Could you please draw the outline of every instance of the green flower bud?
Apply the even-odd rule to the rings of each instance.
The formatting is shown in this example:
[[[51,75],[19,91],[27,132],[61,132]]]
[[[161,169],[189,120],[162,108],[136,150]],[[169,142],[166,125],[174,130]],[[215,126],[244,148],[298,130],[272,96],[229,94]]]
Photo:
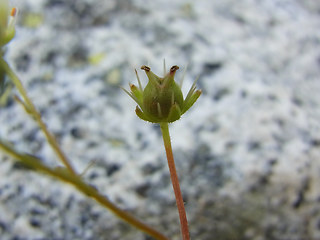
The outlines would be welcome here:
[[[175,72],[180,68],[177,66],[173,66],[164,78],[159,77],[152,72],[148,66],[142,66],[141,69],[145,71],[149,80],[147,86],[143,89],[136,70],[139,87],[138,87],[130,83],[130,92],[124,89],[125,92],[137,102],[136,114],[143,120],[155,123],[167,122],[170,123],[180,119],[181,115],[183,114],[194,104],[201,94],[201,90],[196,90],[195,83],[192,86],[184,100],[181,88],[174,80]]]
[[[15,35],[15,22],[16,18],[17,10],[16,8],[13,8],[10,13],[9,7],[9,3],[8,0],[0,0],[0,47],[1,47],[5,45],[12,40]]]

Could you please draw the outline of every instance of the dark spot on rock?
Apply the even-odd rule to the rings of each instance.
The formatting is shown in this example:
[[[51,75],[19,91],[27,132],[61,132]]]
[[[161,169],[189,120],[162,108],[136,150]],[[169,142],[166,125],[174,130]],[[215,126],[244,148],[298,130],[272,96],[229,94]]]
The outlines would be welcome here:
[[[85,226],[86,224],[89,220],[89,218],[87,214],[82,214],[80,217],[80,222],[82,226]]]
[[[30,214],[33,215],[44,215],[45,213],[45,211],[40,209],[41,208],[33,208],[31,209],[30,210]]]
[[[160,169],[161,169],[161,166],[150,163],[149,163],[145,165],[144,165],[142,169],[143,174],[146,175],[150,175],[154,173]]]
[[[268,184],[270,180],[270,174],[264,174],[261,176],[260,177],[258,181],[258,186],[264,186]]]
[[[277,123],[279,127],[284,127],[285,123],[286,122],[282,119],[280,118],[276,118],[274,119],[276,123]]]
[[[120,166],[116,164],[111,164],[113,165],[108,166],[106,170],[106,173],[108,177],[112,176],[113,174],[120,170]]]
[[[152,240],[155,239],[149,236],[145,235],[144,238],[144,240]]]
[[[24,185],[18,184],[17,188],[17,192],[18,194],[22,193],[24,189]]]
[[[143,137],[143,133],[139,131],[139,132],[136,133],[136,137],[137,141],[141,141]]]
[[[222,187],[224,184],[226,180],[225,177],[225,171],[226,165],[225,167],[223,162],[219,160],[219,157],[215,157],[218,159],[214,160],[211,160],[203,171],[205,172],[207,170],[211,172],[208,174],[208,178],[210,178],[215,179],[212,181],[212,185],[216,187]]]
[[[302,182],[302,186],[301,187],[297,193],[297,194],[296,198],[292,204],[292,207],[297,209],[298,208],[305,202],[305,195],[309,189],[310,187],[310,180],[309,178],[305,178]]]
[[[52,7],[62,5],[66,4],[65,3],[65,1],[61,0],[50,0],[46,3],[46,7]]]
[[[36,141],[36,137],[39,130],[36,128],[33,129],[25,135],[24,139],[28,142],[31,142]]]
[[[31,218],[29,221],[29,222],[31,226],[36,228],[41,227],[41,222],[38,220],[34,218]]]
[[[88,146],[88,148],[98,147],[96,146],[100,145],[98,143],[94,141],[90,141],[87,146]]]
[[[136,135],[136,139],[138,143],[139,141],[140,145],[140,148],[141,150],[146,148],[149,144],[150,143],[143,138],[143,134],[142,132],[138,132]]]
[[[204,68],[203,66],[203,70],[204,74],[210,74],[217,71],[221,68],[223,64],[220,62],[213,62],[211,63],[205,63]]]
[[[231,150],[234,149],[237,144],[237,143],[233,141],[229,141],[225,143],[225,147],[227,150]]]
[[[77,15],[79,19],[83,19],[87,17],[88,16],[92,16],[92,9],[91,5],[85,2],[77,1],[77,3],[75,4],[70,4],[69,6],[71,10],[72,11]]]
[[[221,124],[216,121],[212,121],[214,122],[211,122],[210,126],[208,127],[208,131],[212,132],[216,132],[221,128]]]
[[[314,147],[319,147],[320,145],[320,139],[312,139],[310,142],[311,146]]]
[[[219,101],[220,100],[231,92],[230,91],[228,88],[220,88],[222,89],[218,89],[213,96],[213,98],[215,101]]]
[[[320,231],[320,218],[317,222],[317,227]]]
[[[300,191],[297,196],[295,200],[292,205],[294,209],[295,207],[296,209],[300,207],[304,200],[304,195],[302,191]]]
[[[14,100],[10,95],[7,100],[3,105],[2,107],[5,108],[9,108],[15,104],[13,103],[16,103],[16,101],[14,101]]]
[[[150,183],[148,182],[146,183],[144,183],[135,188],[135,191],[142,197],[147,197],[147,194],[149,190],[151,187]]]
[[[23,71],[23,72],[27,71],[30,65],[31,59],[30,55],[26,53],[21,55],[16,59],[15,63],[16,61],[16,67],[18,71]]]
[[[45,63],[52,65],[53,65],[57,56],[57,52],[53,51],[49,51],[44,57],[42,61]]]
[[[21,162],[14,162],[12,166],[12,170],[32,170],[32,168],[30,168],[30,167],[26,165]]]
[[[40,195],[36,194],[32,194],[30,198],[34,200],[36,202],[42,205],[47,206],[53,209],[53,208],[57,207],[57,203],[55,202],[53,198],[47,197]]]
[[[295,104],[297,106],[301,107],[303,104],[303,100],[298,97],[293,97],[292,100],[293,104]]]
[[[65,205],[65,209],[70,209],[74,201],[74,196],[72,195],[70,196],[69,196],[67,201]]]
[[[273,166],[279,161],[275,158],[273,158],[268,161],[268,163],[271,165],[269,166]]]
[[[90,180],[94,180],[95,179],[99,176],[98,173],[94,172],[92,172],[91,174],[90,172],[89,178]]]
[[[1,231],[0,232],[5,232],[8,228],[7,224],[1,221],[0,222],[0,229]]]
[[[248,149],[251,151],[257,150],[261,148],[261,143],[257,141],[252,141],[248,143]]]
[[[320,55],[317,59],[317,63],[320,65]]]
[[[276,101],[278,98],[276,95],[272,94],[268,94],[267,98],[272,101]]]
[[[162,136],[161,131],[159,124],[153,124],[151,127],[155,130],[158,136]]]
[[[234,18],[234,20],[240,24],[246,24],[247,22],[247,21],[244,17],[239,15],[235,15]]]
[[[245,98],[249,95],[248,94],[246,90],[242,90],[240,93],[241,98]]]
[[[75,46],[72,50],[72,52],[68,61],[68,65],[71,67],[76,68],[82,67],[83,65],[87,64],[88,52],[88,51],[84,46],[78,45],[79,46]]]
[[[74,138],[79,139],[83,138],[83,133],[80,128],[76,127],[73,127],[70,131],[71,134]]]
[[[9,240],[27,240],[24,238],[22,238],[18,236],[14,236]]]
[[[90,220],[95,221],[96,222],[100,217],[100,213],[98,212],[90,212]]]
[[[197,150],[194,155],[194,159],[196,159],[197,163],[201,165],[206,163],[211,160],[212,156],[210,151],[210,147],[206,144],[201,144],[197,149]]]
[[[187,194],[183,194],[183,198],[182,196],[183,200],[183,201],[186,205],[187,204],[189,197]]]

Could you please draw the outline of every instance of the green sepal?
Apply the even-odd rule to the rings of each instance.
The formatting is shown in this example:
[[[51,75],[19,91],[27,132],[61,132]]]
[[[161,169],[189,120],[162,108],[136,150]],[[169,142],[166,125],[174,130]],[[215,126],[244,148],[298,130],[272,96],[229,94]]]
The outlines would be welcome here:
[[[142,105],[143,99],[143,92],[136,86],[132,84],[130,84],[130,88],[131,92],[136,99],[134,100],[139,104],[137,105]]]
[[[141,109],[137,106],[135,111],[137,116],[141,119],[145,121],[151,122],[152,123],[156,123],[156,121],[147,116]]]
[[[175,103],[171,108],[170,111],[167,121],[168,122],[170,123],[175,121],[179,119],[180,119],[180,118],[182,114],[181,115],[181,110],[178,104]]]
[[[195,103],[202,93],[202,91],[201,90],[197,90],[196,92],[192,94],[189,98],[185,100],[184,105],[182,110],[182,114],[183,114],[191,108],[194,103]]]

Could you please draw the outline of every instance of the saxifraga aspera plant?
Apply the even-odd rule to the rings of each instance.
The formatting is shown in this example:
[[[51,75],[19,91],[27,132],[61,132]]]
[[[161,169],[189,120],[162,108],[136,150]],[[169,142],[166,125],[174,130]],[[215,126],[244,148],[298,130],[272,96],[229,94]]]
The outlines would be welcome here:
[[[181,89],[182,81],[180,85],[175,82],[174,78],[175,74],[179,67],[174,65],[166,75],[165,64],[164,62],[164,68],[165,76],[162,78],[154,74],[148,66],[142,66],[141,69],[145,71],[148,78],[148,83],[144,89],[143,88],[137,72],[138,87],[130,83],[130,92],[124,89],[123,89],[138,105],[135,110],[138,117],[146,121],[159,124],[161,129],[165,149],[173,188],[175,194],[176,202],[179,214],[182,238],[184,240],[189,240],[190,236],[186,214],[175,165],[173,156],[168,124],[180,119],[181,115],[188,111],[197,100],[201,94],[201,90],[196,90],[196,80],[191,87],[185,99],[183,99],[183,95]]]

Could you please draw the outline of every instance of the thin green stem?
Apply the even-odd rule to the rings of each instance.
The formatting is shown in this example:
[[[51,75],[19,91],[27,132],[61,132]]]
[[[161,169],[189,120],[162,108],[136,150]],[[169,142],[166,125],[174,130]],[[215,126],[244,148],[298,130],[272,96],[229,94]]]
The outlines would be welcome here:
[[[0,59],[0,65],[10,78],[20,93],[24,101],[24,105],[26,110],[32,115],[40,128],[43,132],[48,142],[56,153],[59,158],[61,161],[69,171],[76,175],[77,174],[70,162],[60,147],[55,138],[49,131],[46,125],[43,121],[41,117],[41,114],[37,111],[35,106],[28,96],[28,95],[20,80],[7,63],[1,58]]]
[[[162,132],[163,140],[166,152],[171,179],[175,195],[177,207],[178,209],[180,221],[182,237],[183,240],[189,240],[190,238],[187,219],[183,200],[180,188],[177,172],[175,166],[174,160],[171,143],[168,124],[167,122],[163,122],[159,124]]]
[[[158,240],[168,240],[168,238],[161,233],[137,219],[130,214],[122,210],[115,205],[108,199],[100,193],[93,187],[84,182],[81,177],[72,173],[66,168],[55,168],[53,169],[43,164],[40,159],[37,158],[30,155],[18,153],[17,151],[0,140],[0,149],[7,153],[7,154],[20,161],[27,166],[35,170],[51,176],[72,185],[85,195],[89,196],[106,208],[107,208],[111,211],[117,216],[124,221],[130,224],[149,235]]]

